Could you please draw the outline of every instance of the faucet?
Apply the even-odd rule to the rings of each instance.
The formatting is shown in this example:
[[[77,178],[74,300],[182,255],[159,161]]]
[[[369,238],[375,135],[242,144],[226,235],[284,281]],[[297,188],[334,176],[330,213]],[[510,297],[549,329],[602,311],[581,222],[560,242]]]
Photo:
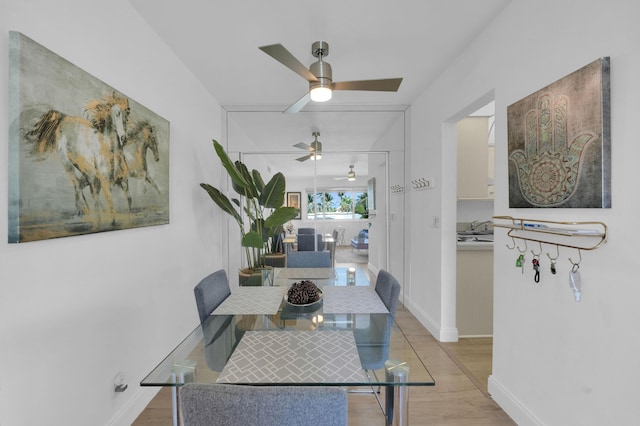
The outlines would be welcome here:
[[[481,221],[472,221],[470,225],[471,231],[475,231],[477,227],[482,226],[480,225],[485,225],[484,228],[485,232],[488,228],[487,225],[491,223],[494,223],[490,220],[479,222]]]

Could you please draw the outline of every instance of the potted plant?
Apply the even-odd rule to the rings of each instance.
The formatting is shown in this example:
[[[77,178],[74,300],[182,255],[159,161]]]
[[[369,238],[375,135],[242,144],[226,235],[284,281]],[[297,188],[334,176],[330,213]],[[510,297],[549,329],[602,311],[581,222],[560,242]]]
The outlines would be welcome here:
[[[244,198],[244,207],[239,199],[235,198],[230,199],[218,189],[206,183],[199,184],[217,205],[234,219],[238,225],[241,233],[241,245],[245,250],[248,266],[240,271],[241,285],[262,285],[263,273],[265,266],[265,256],[273,253],[279,244],[274,244],[280,236],[284,224],[297,215],[297,209],[283,206],[286,184],[284,175],[278,172],[265,184],[259,172],[255,169],[250,172],[244,163],[240,161],[231,161],[224,149],[217,141],[213,140],[215,150],[223,166],[226,170],[231,180],[234,191]],[[247,280],[245,276],[254,276]]]

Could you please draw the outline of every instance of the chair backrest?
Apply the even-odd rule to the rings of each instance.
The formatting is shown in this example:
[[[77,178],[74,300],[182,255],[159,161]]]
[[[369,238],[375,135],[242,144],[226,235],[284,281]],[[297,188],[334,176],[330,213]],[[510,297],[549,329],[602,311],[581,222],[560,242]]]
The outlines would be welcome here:
[[[251,386],[208,383],[188,383],[181,387],[180,402],[184,426],[220,425],[237,426],[277,425],[282,426],[347,426],[347,394],[345,388],[316,386]]]
[[[392,316],[395,316],[399,300],[399,296],[401,287],[397,279],[388,272],[384,270],[380,270],[376,280],[375,290],[389,311]]]
[[[287,255],[287,267],[292,268],[315,268],[330,267],[332,266],[330,252],[326,251],[305,251],[291,252]]]
[[[298,228],[297,233],[298,235],[309,234],[314,234],[315,232],[315,228]]]
[[[201,324],[209,316],[214,309],[220,305],[231,293],[228,278],[225,270],[221,269],[205,277],[195,286],[194,291],[199,317]]]
[[[317,251],[321,251],[323,248],[324,242],[323,244],[323,239],[321,234],[299,234],[297,239],[298,247],[298,251],[314,251],[314,245],[315,239],[317,236]]]

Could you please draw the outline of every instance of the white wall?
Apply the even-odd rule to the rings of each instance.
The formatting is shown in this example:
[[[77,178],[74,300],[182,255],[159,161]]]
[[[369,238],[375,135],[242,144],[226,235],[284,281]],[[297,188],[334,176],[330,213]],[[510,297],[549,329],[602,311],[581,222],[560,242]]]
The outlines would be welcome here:
[[[129,425],[154,394],[155,389],[139,387],[139,381],[198,322],[192,287],[206,274],[222,266],[219,214],[198,183],[204,181],[219,182],[219,169],[212,166],[216,159],[210,139],[219,138],[221,110],[218,104],[171,53],[125,0],[113,0],[107,3],[73,0],[63,2],[2,0],[0,16],[0,135],[8,135],[8,42],[10,30],[19,31],[171,121],[170,162],[171,223],[167,225],[20,244],[0,244],[0,424],[7,426],[32,425]],[[0,240],[7,241],[7,185],[0,188]],[[114,394],[112,381],[118,371],[124,373],[128,391]],[[8,160],[6,147],[0,151],[0,170],[7,177]]]
[[[446,214],[455,210],[455,137],[450,124],[496,96],[496,165],[495,214],[569,221],[601,220],[609,226],[609,242],[595,251],[582,253],[581,273],[584,289],[582,302],[575,303],[568,285],[569,257],[577,257],[575,250],[560,248],[559,273],[552,276],[544,263],[540,285],[514,267],[515,254],[507,249],[505,232],[495,231],[494,336],[493,373],[488,386],[495,400],[520,424],[573,425],[636,424],[640,414],[636,380],[640,375],[637,358],[640,348],[637,328],[640,318],[637,301],[640,296],[636,267],[637,246],[632,235],[640,207],[637,187],[640,152],[636,124],[640,109],[636,94],[640,92],[640,52],[638,48],[640,5],[634,0],[598,1],[539,0],[535,1],[513,1],[419,99],[412,104],[411,169],[427,166],[438,175],[441,185],[431,191],[411,192],[411,217],[432,213],[436,204],[442,217],[441,229],[411,227],[411,310],[443,341],[456,335],[451,320],[451,290],[455,285],[454,217]],[[612,209],[508,209],[506,110],[507,106],[602,56],[611,56],[612,146]],[[417,286],[418,276],[427,277]]]

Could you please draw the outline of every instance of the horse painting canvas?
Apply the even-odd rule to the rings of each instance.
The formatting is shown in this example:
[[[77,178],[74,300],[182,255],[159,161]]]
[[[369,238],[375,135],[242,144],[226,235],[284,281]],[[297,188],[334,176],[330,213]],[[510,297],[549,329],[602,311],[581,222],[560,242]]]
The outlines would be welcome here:
[[[141,105],[20,33],[10,32],[9,222],[9,243],[16,243],[169,223],[169,122]]]

